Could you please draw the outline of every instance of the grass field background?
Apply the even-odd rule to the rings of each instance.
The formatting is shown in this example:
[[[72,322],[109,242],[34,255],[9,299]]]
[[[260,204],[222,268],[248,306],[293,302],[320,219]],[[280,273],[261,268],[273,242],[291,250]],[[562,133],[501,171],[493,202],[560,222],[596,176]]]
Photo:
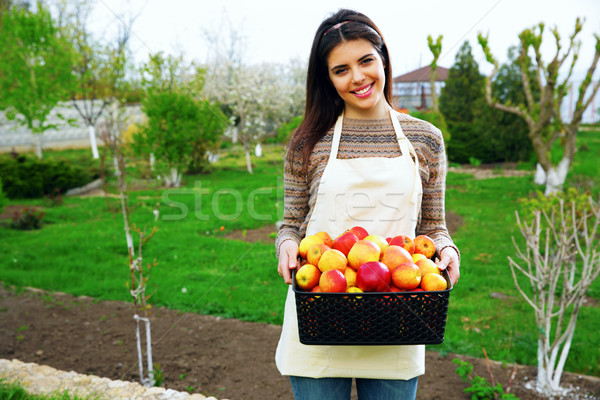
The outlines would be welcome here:
[[[148,231],[156,224],[158,232],[143,248],[144,261],[159,263],[152,271],[148,286],[154,291],[150,303],[184,311],[217,315],[251,321],[281,324],[286,288],[276,270],[277,264],[273,244],[226,239],[224,234],[236,230],[242,232],[269,225],[276,232],[275,223],[282,215],[282,146],[263,146],[264,157],[254,159],[254,174],[248,174],[242,149],[235,147],[224,150],[212,173],[185,177],[182,189],[163,189],[154,181],[135,179],[135,167],[130,165],[130,203],[134,225]],[[491,359],[532,365],[536,363],[537,333],[532,310],[519,295],[514,285],[506,257],[516,254],[510,237],[519,236],[514,214],[521,206],[518,200],[535,195],[535,191],[544,189],[532,183],[532,177],[498,177],[482,180],[460,173],[448,173],[446,209],[460,215],[464,221],[453,237],[462,254],[461,280],[451,293],[445,342],[429,349],[481,357],[484,348]],[[111,300],[130,300],[126,284],[129,280],[128,258],[119,199],[115,197],[65,197],[62,205],[53,205],[46,199],[9,201],[9,205],[30,205],[42,207],[46,213],[43,229],[34,231],[11,230],[5,223],[0,228],[0,281],[7,285],[28,286]],[[600,376],[600,281],[596,281],[588,295],[593,305],[582,307],[566,370]],[[600,131],[583,131],[579,133],[578,152],[568,178],[568,185],[591,191],[598,199],[600,168]],[[74,162],[88,156],[89,150],[45,151],[45,157],[67,158]],[[155,208],[161,213],[157,222],[154,216]],[[114,196],[116,190],[111,180],[110,191]],[[523,164],[520,169],[532,169],[532,165]]]

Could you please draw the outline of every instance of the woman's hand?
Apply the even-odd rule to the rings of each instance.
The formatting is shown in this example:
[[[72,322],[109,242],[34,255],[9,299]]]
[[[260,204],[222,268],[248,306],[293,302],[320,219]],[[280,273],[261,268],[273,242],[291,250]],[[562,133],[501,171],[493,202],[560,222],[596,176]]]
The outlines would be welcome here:
[[[453,285],[455,285],[459,279],[460,273],[459,269],[460,265],[459,257],[457,251],[452,247],[445,247],[441,253],[441,260],[439,259],[436,260],[439,269],[442,270],[446,269]]]
[[[286,284],[292,284],[291,270],[297,268],[299,264],[298,255],[298,244],[293,240],[286,240],[280,245],[280,249],[278,265],[278,271],[279,275],[283,278]]]

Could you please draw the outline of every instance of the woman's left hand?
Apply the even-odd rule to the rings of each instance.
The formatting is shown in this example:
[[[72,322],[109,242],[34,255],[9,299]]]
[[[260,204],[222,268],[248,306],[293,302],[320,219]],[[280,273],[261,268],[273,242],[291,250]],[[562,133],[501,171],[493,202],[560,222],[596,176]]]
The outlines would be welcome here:
[[[452,247],[445,247],[441,253],[441,259],[435,259],[439,269],[442,270],[446,269],[453,285],[457,284],[460,274],[460,263],[458,254],[456,250]]]

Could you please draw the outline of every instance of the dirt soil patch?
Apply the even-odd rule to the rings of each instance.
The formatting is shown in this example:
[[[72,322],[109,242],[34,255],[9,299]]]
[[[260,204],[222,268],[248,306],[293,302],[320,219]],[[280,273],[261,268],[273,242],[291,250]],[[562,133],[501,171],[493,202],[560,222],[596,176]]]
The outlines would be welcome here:
[[[63,370],[132,381],[139,380],[131,303],[112,301],[100,301],[90,298],[33,290],[17,290],[0,285],[0,358],[13,359],[47,365]],[[278,373],[274,363],[274,354],[280,332],[280,326],[213,317],[159,308],[154,310],[152,318],[152,332],[154,360],[164,372],[164,387],[182,391],[196,392],[222,399],[241,400],[292,399],[289,381]],[[441,357],[437,352],[427,351],[427,373],[419,379],[419,399],[469,399],[463,391],[466,385],[455,372],[456,366],[451,360],[457,356],[450,354]],[[564,374],[562,386],[575,388],[566,399],[600,398],[600,379],[572,374]],[[544,398],[525,388],[525,384],[535,380],[535,367],[518,366],[512,390],[521,400],[535,400]],[[495,379],[506,387],[514,366],[491,362],[490,367]],[[460,356],[466,361],[472,363],[476,374],[488,377],[485,360]]]

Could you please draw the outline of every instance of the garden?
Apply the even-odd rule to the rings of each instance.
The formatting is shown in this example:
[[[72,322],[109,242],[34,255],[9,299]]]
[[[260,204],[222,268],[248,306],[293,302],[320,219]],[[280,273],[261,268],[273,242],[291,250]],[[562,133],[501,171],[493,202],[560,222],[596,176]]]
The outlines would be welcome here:
[[[131,220],[140,228],[158,227],[153,239],[144,245],[144,260],[156,260],[148,281],[151,296],[154,359],[167,387],[200,392],[222,398],[285,398],[290,395],[288,382],[277,374],[273,361],[287,288],[277,274],[273,243],[281,205],[281,146],[265,146],[262,158],[253,157],[254,174],[247,173],[241,147],[227,149],[214,165],[212,174],[185,176],[181,189],[167,189],[149,181],[132,178],[130,194]],[[133,310],[127,286],[129,276],[122,218],[114,186],[109,186],[107,193],[99,189],[95,195],[63,196],[59,202],[48,198],[8,200],[3,214],[0,273],[4,285],[0,307],[2,320],[1,358],[13,358],[120,379],[136,380]],[[477,179],[472,175],[454,171],[448,174],[447,210],[454,238],[462,253],[461,283],[452,290],[444,344],[428,346],[428,371],[419,387],[426,399],[455,382],[457,394],[467,386],[456,373],[452,359],[458,357],[474,364],[474,372],[491,382],[484,357],[489,357],[494,378],[507,387],[514,363],[520,366],[512,388],[523,399],[536,397],[517,390],[525,378],[535,379],[534,373],[523,366],[534,366],[537,333],[530,308],[521,300],[512,280],[507,258],[515,253],[510,237],[518,237],[514,211],[523,209],[519,199],[535,196],[532,175],[514,176],[509,169],[496,165],[490,179]],[[579,322],[566,368],[563,384],[600,390],[599,381],[580,379],[580,375],[599,375],[600,285],[595,281],[579,314]],[[569,177],[569,183],[597,192],[600,167],[595,160],[600,148],[597,130],[580,132],[578,158]],[[44,211],[41,230],[10,229],[11,212],[23,207]],[[46,157],[74,161],[87,155],[83,149],[48,153]],[[511,170],[531,170],[531,165],[521,164]],[[262,368],[246,368],[256,362]],[[26,287],[44,289],[31,292]]]
[[[288,289],[278,274],[274,243],[284,212],[283,162],[291,134],[303,120],[305,65],[247,65],[235,51],[239,32],[229,32],[231,43],[215,43],[203,65],[170,54],[155,53],[143,65],[132,65],[126,30],[113,41],[93,39],[86,28],[86,3],[62,2],[22,6],[9,1],[0,5],[0,129],[10,122],[30,131],[35,139],[30,149],[12,148],[0,153],[0,359],[16,359],[79,373],[131,381],[224,399],[291,399],[290,382],[276,370],[274,359]],[[600,126],[582,120],[600,86],[594,79],[595,61],[581,82],[568,119],[562,113],[576,57],[579,47],[575,39],[583,23],[578,19],[566,51],[555,31],[556,53],[547,64],[540,53],[544,25],[525,29],[501,66],[484,36],[478,35],[480,50],[494,70],[487,76],[480,73],[468,40],[463,43],[439,95],[434,86],[443,37],[427,39],[434,58],[430,66],[431,107],[405,111],[440,126],[447,146],[446,219],[448,228],[461,253],[461,278],[450,294],[443,344],[427,345],[426,374],[419,379],[419,399],[493,399],[600,398],[600,249],[598,232],[600,224]],[[45,133],[69,125],[88,129],[90,148],[43,146]],[[77,110],[77,121],[51,112],[59,103]],[[19,391],[0,382],[0,398]],[[596,62],[600,56],[600,38],[596,37]]]

